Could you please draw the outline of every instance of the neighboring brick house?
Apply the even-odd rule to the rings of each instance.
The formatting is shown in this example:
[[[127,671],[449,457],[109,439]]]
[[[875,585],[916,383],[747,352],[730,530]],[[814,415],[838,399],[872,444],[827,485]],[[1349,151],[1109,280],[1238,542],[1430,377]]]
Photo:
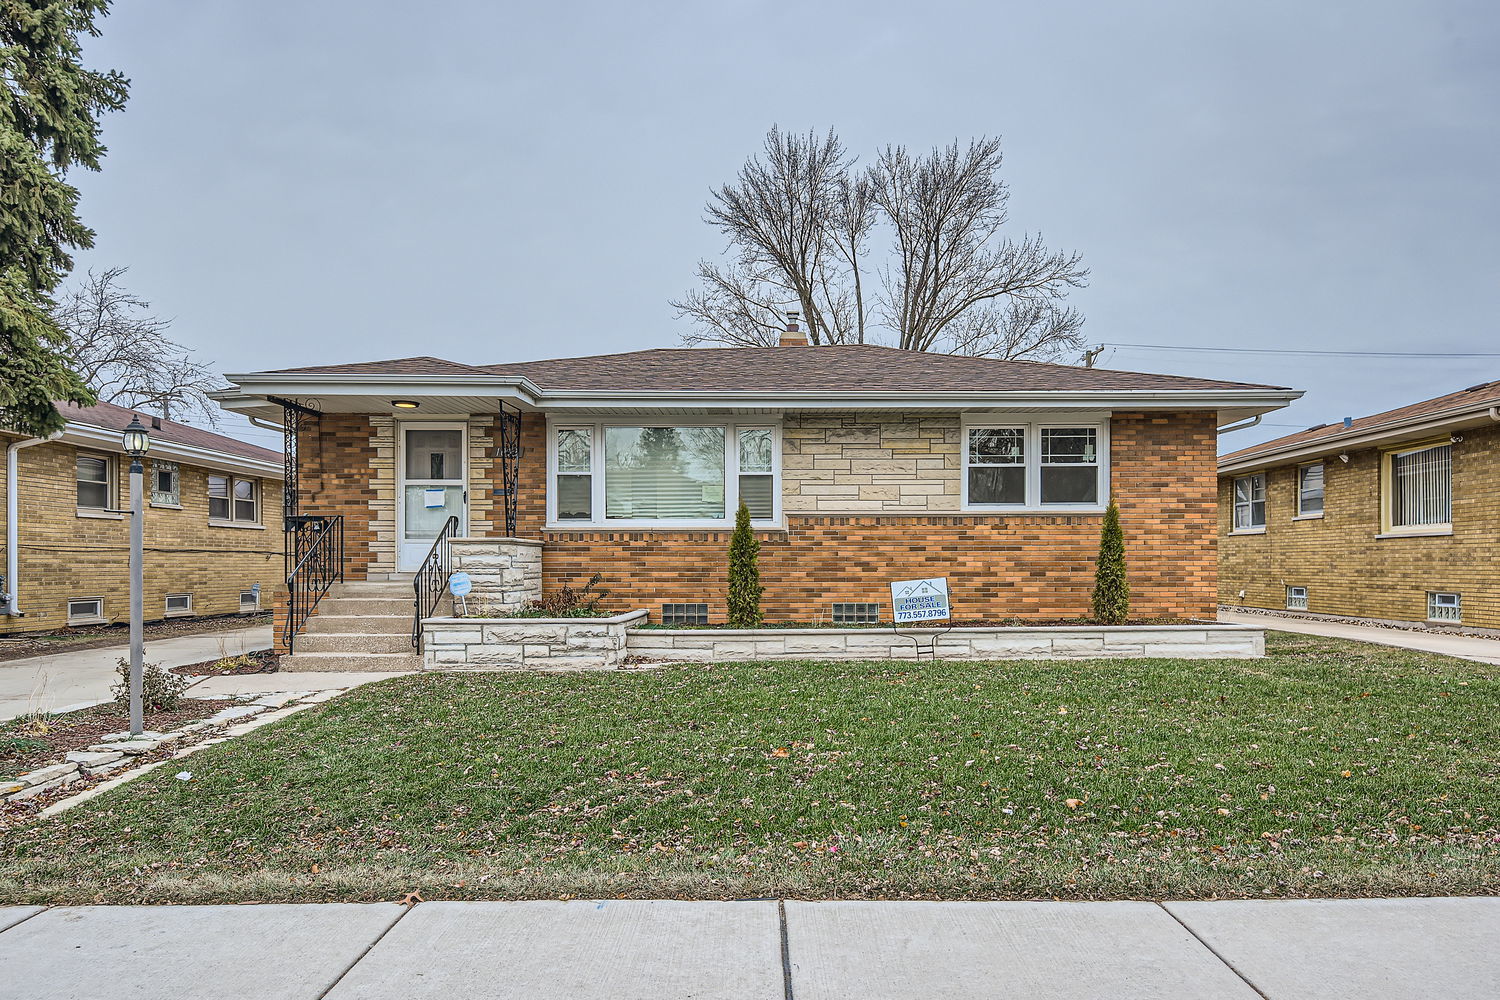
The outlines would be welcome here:
[[[1399,622],[1500,629],[1500,380],[1370,416],[1312,428],[1223,456],[1219,461],[1220,488],[1219,592],[1223,604]]]
[[[129,516],[129,457],[122,453],[121,432],[136,412],[103,402],[90,407],[59,405],[67,426],[57,437],[41,441],[0,430],[0,448],[6,455],[6,473],[0,480],[0,500],[7,512],[0,604],[0,635],[129,621]],[[145,458],[143,604],[146,619],[237,614],[268,608],[284,581],[281,454],[198,428],[142,413],[139,419],[150,428],[151,449]]]
[[[767,620],[889,619],[890,581],[930,575],[949,577],[955,617],[1055,619],[1087,615],[1102,514],[1111,493],[1122,507],[1135,615],[1143,617],[1212,617],[1216,603],[1214,464],[1218,426],[1281,407],[1300,394],[1286,388],[1018,361],[999,361],[858,345],[809,347],[793,327],[780,347],[652,350],[583,358],[478,366],[424,358],[243,374],[216,397],[226,408],[267,419],[295,418],[300,515],[343,515],[347,580],[404,580],[423,563],[438,529],[454,515],[460,536],[540,544],[544,591],[602,576],[611,608],[646,608],[667,621],[724,621],[727,547],[737,503],[748,503],[761,543],[763,607]]]

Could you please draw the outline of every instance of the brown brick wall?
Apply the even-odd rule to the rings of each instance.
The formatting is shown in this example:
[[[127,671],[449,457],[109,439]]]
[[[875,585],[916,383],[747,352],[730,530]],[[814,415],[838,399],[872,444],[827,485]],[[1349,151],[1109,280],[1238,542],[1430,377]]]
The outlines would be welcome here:
[[[824,516],[787,514],[787,530],[761,532],[765,613],[769,619],[811,619],[828,615],[831,600],[879,601],[889,613],[889,581],[909,576],[948,575],[956,614],[965,617],[1073,617],[1087,614],[1101,518],[1097,515],[1034,515]],[[1212,616],[1215,602],[1215,413],[1194,412],[1174,414],[1116,414],[1111,425],[1112,480],[1125,528],[1135,615],[1145,617]],[[540,416],[526,417],[518,535],[544,539],[544,589],[583,582],[595,571],[604,573],[612,607],[658,607],[661,603],[708,600],[714,619],[723,620],[728,531],[545,531],[545,428]]]
[[[1220,600],[1226,604],[1285,609],[1286,586],[1307,586],[1311,612],[1404,621],[1425,621],[1427,591],[1452,591],[1462,594],[1464,625],[1500,629],[1500,475],[1500,426],[1464,430],[1462,442],[1453,445],[1453,535],[1429,537],[1377,538],[1380,533],[1381,451],[1374,447],[1350,452],[1347,465],[1330,455],[1325,462],[1325,513],[1323,518],[1293,520],[1296,510],[1296,464],[1267,469],[1267,531],[1263,534],[1230,534],[1233,476],[1220,479]]]
[[[302,514],[344,515],[346,577],[352,580],[366,579],[381,550],[376,520],[380,517],[376,472],[378,464],[375,429],[366,414],[327,414],[303,424],[298,438],[299,502]]]
[[[80,516],[77,509],[76,454],[107,454],[54,441],[18,451],[20,600],[25,616],[15,620],[0,613],[0,634],[58,629],[67,626],[66,604],[69,599],[103,597],[105,618],[117,622],[129,621],[129,518]],[[150,457],[146,458],[147,490],[144,524],[144,613],[147,620],[163,618],[166,594],[192,593],[195,616],[238,613],[240,592],[260,583],[263,608],[269,609],[283,574],[280,479],[261,479],[260,530],[208,524],[207,468],[179,463],[181,509],[149,505]],[[116,505],[129,506],[129,458],[115,455]],[[0,473],[0,511],[4,506],[5,478]],[[0,534],[0,567],[4,566],[4,536]],[[15,437],[0,436],[0,450]]]

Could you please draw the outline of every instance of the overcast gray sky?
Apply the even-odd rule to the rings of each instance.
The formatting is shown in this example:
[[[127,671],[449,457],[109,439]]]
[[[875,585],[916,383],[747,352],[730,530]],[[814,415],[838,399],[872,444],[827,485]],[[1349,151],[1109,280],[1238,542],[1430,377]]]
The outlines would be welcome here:
[[[985,133],[1004,137],[1013,229],[1083,253],[1093,283],[1074,297],[1096,342],[1355,350],[1500,351],[1500,6],[1463,0],[1255,3],[633,3],[176,2],[120,3],[85,51],[90,64],[118,68],[134,81],[127,110],[107,120],[104,172],[76,178],[99,245],[79,266],[129,265],[128,285],[175,320],[174,334],[223,371],[431,354],[476,364],[676,345],[684,329],[666,303],[690,286],[695,260],[723,249],[700,215],[708,188],[729,178],[774,122],[789,130],[836,128],[856,153],[894,142],[918,148]],[[1304,401],[1224,440],[1227,448],[1500,377],[1500,361],[1329,359],[1173,353],[1120,348],[1100,359],[1105,366],[1287,384],[1308,390]]]

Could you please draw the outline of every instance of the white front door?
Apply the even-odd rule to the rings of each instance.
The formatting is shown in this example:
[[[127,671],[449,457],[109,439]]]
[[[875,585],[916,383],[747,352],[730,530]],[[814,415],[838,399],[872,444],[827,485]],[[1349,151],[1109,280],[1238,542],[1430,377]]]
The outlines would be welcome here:
[[[406,573],[418,569],[450,516],[458,517],[457,534],[461,536],[467,532],[466,491],[466,427],[461,424],[413,422],[399,425],[397,528],[398,532],[398,568]]]

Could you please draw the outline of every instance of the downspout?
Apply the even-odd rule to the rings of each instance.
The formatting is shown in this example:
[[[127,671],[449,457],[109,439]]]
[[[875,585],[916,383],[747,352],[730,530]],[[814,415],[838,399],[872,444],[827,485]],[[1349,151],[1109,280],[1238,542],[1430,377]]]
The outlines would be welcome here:
[[[285,426],[281,424],[276,424],[259,417],[253,416],[248,416],[247,419],[255,427],[280,433],[285,433]]]
[[[1491,420],[1496,422],[1500,422],[1500,406],[1491,406],[1488,410],[1488,414]]]
[[[1233,424],[1221,426],[1217,428],[1218,433],[1222,434],[1238,430],[1245,429],[1258,425],[1262,420],[1262,415],[1258,415],[1241,422]]]
[[[23,439],[10,443],[6,449],[6,558],[5,593],[0,595],[4,602],[3,614],[13,617],[22,617],[18,597],[19,583],[19,573],[18,452],[22,449],[44,443],[60,436],[60,431],[48,437]]]

